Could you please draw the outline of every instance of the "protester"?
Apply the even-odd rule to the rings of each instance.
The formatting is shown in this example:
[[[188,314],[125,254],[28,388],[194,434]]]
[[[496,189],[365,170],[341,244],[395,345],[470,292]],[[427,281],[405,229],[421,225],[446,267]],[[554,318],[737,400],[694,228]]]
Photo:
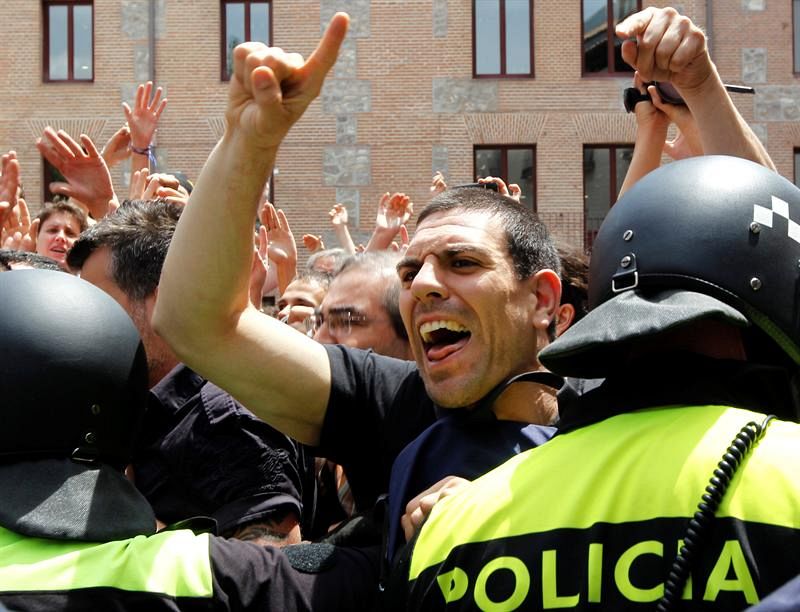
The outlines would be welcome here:
[[[225,392],[181,363],[150,325],[150,316],[157,292],[163,261],[183,206],[161,201],[129,201],[81,235],[69,255],[67,263],[85,279],[107,292],[119,302],[137,325],[147,353],[150,391],[141,439],[135,450],[132,467],[135,484],[152,505],[160,521],[170,524],[197,516],[209,516],[216,520],[221,534],[271,545],[299,543],[303,511],[308,512],[307,526],[313,522],[313,485],[304,449],[258,419]]]

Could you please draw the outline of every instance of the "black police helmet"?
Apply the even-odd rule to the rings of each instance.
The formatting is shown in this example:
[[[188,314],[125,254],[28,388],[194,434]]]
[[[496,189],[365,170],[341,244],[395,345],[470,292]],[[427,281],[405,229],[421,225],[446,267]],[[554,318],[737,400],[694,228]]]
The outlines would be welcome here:
[[[704,318],[715,318],[741,327],[752,324],[765,333],[772,350],[776,346],[796,364],[800,363],[800,189],[766,167],[743,159],[724,156],[702,156],[668,164],[643,177],[612,207],[594,242],[589,271],[589,315],[540,353],[542,363],[560,374],[589,377],[606,376],[627,343]]]
[[[146,404],[148,385],[146,356],[138,332],[125,311],[106,293],[90,284],[66,273],[42,270],[21,270],[0,273],[0,333],[3,349],[0,353],[0,396],[2,400],[2,426],[0,430],[0,461],[60,457],[71,457],[77,460],[106,463],[121,467],[129,462]]]

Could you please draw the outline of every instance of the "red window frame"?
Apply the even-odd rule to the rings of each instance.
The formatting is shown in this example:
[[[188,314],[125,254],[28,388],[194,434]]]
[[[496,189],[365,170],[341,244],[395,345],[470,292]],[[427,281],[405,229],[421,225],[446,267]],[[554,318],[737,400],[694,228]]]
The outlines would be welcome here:
[[[269,38],[268,45],[273,46],[273,5],[272,0],[221,0],[220,7],[220,17],[221,27],[220,31],[221,47],[221,57],[220,72],[222,81],[230,81],[230,76],[227,71],[227,28],[226,5],[231,4],[244,4],[244,18],[245,16],[244,30],[246,34],[246,39],[249,40],[251,12],[251,4],[255,3],[260,4],[265,3],[269,5],[269,13],[268,34]]]
[[[478,179],[476,156],[477,151],[484,150],[501,150],[501,170],[500,177],[505,181],[509,181],[508,172],[508,150],[529,150],[532,154],[533,165],[531,181],[531,198],[530,207],[533,212],[537,212],[537,167],[536,146],[529,144],[506,144],[500,145],[487,144],[483,145],[473,145],[473,180],[477,181]],[[525,202],[526,207],[529,203]]]
[[[606,70],[590,72],[586,70],[586,56],[584,48],[585,34],[584,28],[585,24],[584,7],[584,2],[581,0],[581,36],[580,40],[581,48],[581,68],[583,76],[615,76],[633,74],[633,70],[618,71],[614,70],[614,52],[613,35],[616,24],[614,18],[614,4],[616,0],[606,0],[607,8],[607,12],[606,33],[610,38],[607,45],[607,66]],[[642,10],[642,4],[641,0],[637,0],[637,12]]]
[[[42,0],[43,50],[43,81],[50,83],[87,83],[94,82],[95,66],[95,14],[93,0]],[[73,6],[90,6],[92,10],[92,40],[91,44],[92,54],[92,74],[90,79],[75,79],[74,74],[74,27]],[[67,42],[68,70],[66,79],[50,79],[50,21],[49,8],[53,6],[67,6]]]
[[[506,73],[506,39],[505,16],[505,8],[506,0],[494,0],[499,3],[500,13],[499,19],[500,23],[500,72],[495,74],[481,73],[477,73],[476,42],[477,44],[476,2],[480,0],[472,0],[472,66],[473,78],[477,79],[490,78],[528,79],[534,77],[534,25],[533,0],[528,0],[530,20],[529,44],[530,60],[530,72],[522,74],[510,74]]]
[[[585,151],[589,149],[606,151],[609,158],[609,211],[616,202],[618,194],[622,184],[617,184],[617,151],[620,149],[628,149],[633,150],[634,145],[629,143],[618,143],[616,144],[585,144],[583,148],[584,158],[585,160]],[[584,196],[583,217],[584,251],[590,252],[597,230],[590,230],[587,227],[587,208],[585,172],[585,168],[583,168],[583,192]]]

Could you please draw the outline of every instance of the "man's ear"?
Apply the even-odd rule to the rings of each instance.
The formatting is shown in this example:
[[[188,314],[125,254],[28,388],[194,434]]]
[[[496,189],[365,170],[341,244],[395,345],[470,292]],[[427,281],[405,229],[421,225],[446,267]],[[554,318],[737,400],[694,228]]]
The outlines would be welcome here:
[[[575,317],[576,312],[574,306],[568,303],[566,303],[559,306],[556,318],[556,336],[562,335],[571,325]]]
[[[561,297],[561,283],[559,275],[552,270],[548,269],[544,269],[537,272],[530,278],[532,285],[531,287],[536,297],[536,309],[534,315],[534,327],[538,329],[545,330],[549,327],[557,315]]]

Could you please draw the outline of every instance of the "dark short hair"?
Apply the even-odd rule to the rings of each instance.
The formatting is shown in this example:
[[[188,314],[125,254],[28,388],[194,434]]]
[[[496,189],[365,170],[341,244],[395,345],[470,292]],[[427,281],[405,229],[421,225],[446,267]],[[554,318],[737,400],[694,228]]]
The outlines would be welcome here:
[[[54,214],[61,212],[69,215],[76,219],[79,225],[79,231],[82,232],[88,228],[88,217],[82,208],[68,201],[46,202],[43,208],[36,217],[40,222],[39,228]]]
[[[585,252],[565,243],[557,243],[557,250],[561,265],[562,296],[561,304],[569,303],[575,308],[575,314],[573,324],[581,319],[588,311],[588,279],[589,257]]]
[[[402,339],[408,339],[407,331],[401,317],[399,307],[400,283],[396,267],[400,254],[389,251],[376,251],[352,255],[343,261],[337,269],[334,280],[346,272],[363,270],[371,273],[377,278],[386,278],[386,284],[381,299],[381,304],[389,316],[393,329],[398,337]]]
[[[533,212],[512,198],[501,195],[490,189],[471,187],[459,187],[444,191],[434,197],[418,216],[417,227],[428,217],[435,214],[455,210],[486,213],[498,219],[504,229],[508,251],[513,260],[517,276],[521,280],[527,278],[541,269],[550,269],[560,274],[559,258],[547,228]]]
[[[9,249],[0,249],[0,265],[6,270],[12,270],[11,264],[19,263],[23,263],[35,269],[43,269],[57,271],[63,271],[60,265],[54,260],[48,257],[32,252]]]
[[[83,233],[74,244],[67,257],[67,263],[72,270],[80,270],[93,251],[105,246],[110,248],[112,264],[111,274],[114,282],[130,299],[140,301],[151,295],[157,288],[166,254],[183,207],[163,200],[126,200],[117,211],[107,216]]]

